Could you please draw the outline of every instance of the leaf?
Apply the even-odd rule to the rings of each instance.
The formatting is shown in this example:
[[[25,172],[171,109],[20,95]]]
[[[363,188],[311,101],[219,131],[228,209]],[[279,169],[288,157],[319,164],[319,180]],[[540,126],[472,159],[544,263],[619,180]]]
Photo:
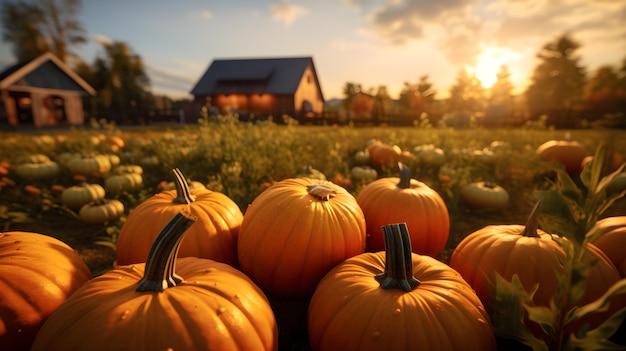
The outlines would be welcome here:
[[[583,169],[580,175],[580,179],[583,185],[587,188],[590,193],[595,193],[598,187],[598,184],[602,176],[603,166],[606,156],[606,145],[600,145],[596,150],[594,155],[592,159]]]
[[[530,347],[535,351],[549,351],[548,347],[545,342],[532,334],[525,323],[525,309],[532,309],[533,305],[532,297],[536,289],[529,293],[524,289],[519,278],[516,274],[512,276],[511,282],[509,282],[500,275],[496,273],[495,278],[495,289],[496,295],[492,307],[495,312],[492,315],[492,323],[495,335],[500,338],[517,341]],[[535,318],[542,321],[546,321],[551,318],[544,315],[544,311],[535,313]]]
[[[613,298],[618,295],[622,294],[626,294],[626,277],[617,282],[606,291],[601,297],[594,301],[583,306],[571,309],[566,318],[566,323],[568,324],[574,321],[578,320],[595,313],[607,311]]]
[[[528,314],[528,319],[536,323],[541,327],[544,332],[552,338],[557,335],[558,315],[556,306],[552,300],[550,307],[532,305],[524,303],[523,306]]]
[[[591,331],[584,330],[577,335],[573,333],[569,335],[569,337],[563,350],[589,351],[606,350],[606,351],[615,350],[626,350],[626,346],[616,344],[610,341],[609,338],[614,335],[626,318],[626,308],[623,308],[614,314],[599,326]]]

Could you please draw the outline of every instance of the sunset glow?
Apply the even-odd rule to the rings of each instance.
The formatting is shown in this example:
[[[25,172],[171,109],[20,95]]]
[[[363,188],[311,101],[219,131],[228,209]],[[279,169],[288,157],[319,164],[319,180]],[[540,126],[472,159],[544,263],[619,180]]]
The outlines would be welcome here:
[[[477,64],[473,67],[468,67],[468,72],[475,74],[485,88],[489,88],[497,81],[497,75],[500,70],[501,66],[506,65],[511,73],[516,71],[515,61],[518,60],[521,55],[507,48],[493,48],[489,48],[483,51],[479,56],[477,60]]]
[[[126,43],[144,61],[154,93],[187,99],[191,89],[212,61],[220,58],[312,57],[325,99],[344,98],[343,87],[348,83],[356,83],[370,90],[384,85],[392,98],[398,98],[405,82],[417,83],[418,78],[427,75],[438,97],[445,98],[460,70],[466,69],[477,76],[485,87],[493,85],[501,65],[507,65],[516,94],[525,91],[537,62],[536,54],[547,43],[568,32],[581,46],[577,53],[589,73],[603,65],[619,65],[624,58],[626,43],[626,27],[622,25],[626,1],[598,1],[570,0],[529,2],[495,0],[475,1],[467,0],[449,1],[397,0],[343,1],[267,0],[238,2],[152,1],[149,6],[140,1],[112,2],[83,0],[78,18],[84,27],[87,43],[70,49],[90,65],[103,52],[102,43],[114,41]],[[0,41],[0,69],[15,63],[10,44]]]

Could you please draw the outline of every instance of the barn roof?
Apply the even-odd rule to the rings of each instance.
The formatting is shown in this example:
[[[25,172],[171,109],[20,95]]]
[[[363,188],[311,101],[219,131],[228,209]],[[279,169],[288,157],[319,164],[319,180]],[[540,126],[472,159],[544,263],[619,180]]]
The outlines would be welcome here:
[[[78,92],[84,94],[95,95],[95,90],[77,74],[73,71],[63,62],[50,52],[48,52],[31,61],[16,64],[7,68],[0,73],[0,89],[7,89],[18,86],[71,91]]]
[[[191,94],[196,96],[224,94],[259,94],[263,93],[276,94],[291,94],[295,93],[305,71],[309,65],[313,66],[313,61],[311,57],[291,57],[287,58],[261,58],[239,59],[215,59],[191,91]]]

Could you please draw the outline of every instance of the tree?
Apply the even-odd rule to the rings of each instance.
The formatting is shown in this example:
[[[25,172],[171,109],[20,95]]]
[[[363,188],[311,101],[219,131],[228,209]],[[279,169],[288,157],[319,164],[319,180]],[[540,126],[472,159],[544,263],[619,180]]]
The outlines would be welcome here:
[[[422,75],[417,84],[411,84],[405,81],[403,89],[400,94],[400,103],[408,112],[420,115],[420,114],[429,112],[430,105],[434,100],[435,92],[432,86],[434,85],[428,81],[428,75]]]
[[[457,76],[455,84],[450,88],[450,98],[448,102],[448,107],[450,112],[466,115],[470,115],[484,111],[486,100],[486,92],[479,79],[474,74],[470,75],[466,70],[460,70]]]
[[[18,62],[27,62],[50,50],[49,46],[41,30],[40,25],[43,20],[43,13],[41,9],[35,5],[23,2],[14,3],[8,2],[4,2],[1,9],[2,12],[1,17],[3,28],[3,41],[11,43],[13,53]]]
[[[612,66],[602,66],[597,69],[586,85],[584,95],[584,100],[589,119],[595,119],[600,118],[607,114],[620,112],[624,99],[626,99],[626,92],[621,86],[619,76]]]
[[[513,116],[513,112],[514,108],[513,103],[513,85],[510,79],[510,73],[506,65],[502,65],[497,75],[497,80],[496,81],[489,90],[489,95],[488,104],[484,116],[481,123],[486,126],[503,126],[518,122],[518,119]]]
[[[575,122],[573,112],[578,108],[582,100],[584,86],[586,77],[584,68],[578,64],[580,59],[574,52],[581,46],[566,34],[559,37],[554,42],[546,43],[536,56],[542,61],[535,67],[531,80],[532,81],[526,92],[528,107],[532,118],[536,118],[542,115],[548,115],[548,123],[558,127],[572,126]]]
[[[2,9],[2,17],[4,33],[3,40],[12,44],[14,54],[19,61],[25,61],[30,60],[47,51],[51,51],[60,59],[65,62],[71,54],[70,46],[86,43],[83,26],[76,18],[80,5],[80,0],[57,0],[38,0],[33,3],[22,1],[13,3],[9,2],[4,3]]]
[[[145,72],[143,61],[140,56],[133,53],[126,43],[121,42],[103,43],[103,46],[107,57],[97,57],[94,63],[94,73],[92,83],[94,87],[98,92],[99,99],[99,105],[107,109],[117,111],[140,110],[146,109],[151,106],[152,101],[152,97],[148,90],[150,83],[149,78]]]
[[[391,105],[391,98],[389,94],[386,86],[382,85],[379,86],[376,94],[374,97],[374,107],[373,115],[374,123],[376,124],[380,123],[381,119],[385,117],[390,111]]]

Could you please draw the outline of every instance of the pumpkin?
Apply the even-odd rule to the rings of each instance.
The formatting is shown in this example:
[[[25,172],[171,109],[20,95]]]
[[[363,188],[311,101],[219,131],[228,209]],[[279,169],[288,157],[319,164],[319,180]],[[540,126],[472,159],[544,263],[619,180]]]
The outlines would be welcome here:
[[[133,164],[124,164],[126,165],[121,165],[117,166],[114,170],[115,173],[120,175],[125,174],[132,173],[139,174],[143,174],[143,169],[141,166]]]
[[[613,172],[617,170],[624,163],[624,159],[622,155],[618,152],[614,152],[609,155],[608,153],[605,161],[606,167],[608,172]],[[590,155],[584,157],[581,163],[581,170],[588,164],[592,161],[594,156]]]
[[[487,312],[471,288],[458,273],[445,264],[433,258],[412,253],[410,236],[405,223],[382,226],[386,243],[385,251],[361,254],[348,259],[333,268],[319,283],[310,301],[308,312],[308,332],[312,350],[372,351],[377,350],[434,350],[441,351],[472,350],[481,351],[496,350],[495,339]]]
[[[88,350],[92,351],[125,349],[134,351],[163,350],[255,350],[277,350],[277,324],[268,301],[262,291],[244,274],[228,265],[211,260],[192,257],[177,258],[176,253],[185,231],[195,220],[190,214],[175,214],[157,236],[145,263],[117,267],[93,279],[76,292],[50,316],[35,338],[32,351]]]
[[[105,190],[100,184],[90,184],[82,181],[81,183],[64,189],[61,194],[61,202],[66,206],[74,210],[79,209],[86,204],[105,197]]]
[[[298,170],[294,176],[296,178],[308,178],[322,180],[327,180],[327,178],[325,174],[309,165],[305,166]]]
[[[450,226],[450,220],[448,210],[445,203],[439,194],[424,183],[412,178],[410,170],[406,165],[399,163],[400,177],[390,177],[380,178],[368,184],[357,194],[356,199],[364,214],[367,226],[367,251],[379,251],[384,250],[384,241],[380,230],[381,226],[390,223],[407,223],[411,236],[413,252],[434,257],[438,255],[444,248],[448,239]]]
[[[403,156],[402,151],[400,147],[396,145],[391,145],[378,141],[372,143],[368,146],[367,151],[369,153],[371,162],[376,166],[385,167],[394,167],[400,160]]]
[[[125,147],[125,143],[123,139],[121,137],[113,135],[109,135],[104,138],[104,142],[112,146],[112,151],[118,151],[123,148]]]
[[[82,155],[75,157],[68,161],[67,166],[72,173],[74,174],[86,176],[100,176],[109,172],[112,168],[111,159],[109,156],[89,154],[82,154]]]
[[[370,183],[378,178],[378,173],[375,169],[368,166],[356,166],[352,168],[350,173],[352,178],[353,178],[364,183]]]
[[[479,209],[486,209],[499,210],[507,207],[509,202],[509,194],[503,187],[491,182],[480,181],[468,184],[461,188],[459,195],[460,200],[467,206]]]
[[[154,195],[141,203],[130,212],[120,231],[117,243],[117,263],[121,265],[144,262],[148,254],[150,247],[160,230],[174,214],[184,209],[188,209],[192,214],[198,218],[197,223],[190,230],[180,248],[179,257],[191,256],[210,259],[235,266],[237,265],[236,245],[243,214],[237,204],[227,196],[219,192],[211,191],[205,188],[190,190],[187,184],[186,179],[179,169],[173,169],[171,173],[175,181],[176,189],[164,191]]]
[[[473,150],[470,155],[473,162],[480,164],[487,165],[491,165],[495,162],[497,158],[495,153],[490,149],[488,148],[483,148],[485,149],[477,150]]]
[[[109,199],[101,198],[84,205],[79,209],[79,218],[84,222],[90,224],[103,224],[117,219],[124,214],[124,207],[123,203],[115,199]]]
[[[536,150],[536,153],[541,160],[548,162],[554,162],[563,165],[566,171],[570,174],[572,174],[580,172],[583,159],[589,154],[584,145],[578,141],[570,140],[550,140],[540,145]]]
[[[370,156],[368,151],[366,150],[358,150],[354,155],[354,160],[357,165],[366,165],[370,163]]]
[[[430,144],[416,146],[413,150],[419,162],[427,166],[434,167],[436,168],[441,166],[445,163],[447,159],[444,150],[435,146]]]
[[[626,216],[613,216],[598,220],[592,229],[586,234],[590,241],[604,253],[608,257],[618,270],[622,278],[626,278],[626,250],[624,249],[626,246]]]
[[[38,159],[28,163],[22,163],[17,165],[14,170],[17,175],[23,178],[31,180],[36,180],[47,179],[52,178],[56,176],[60,173],[60,166],[55,162],[49,159]]]
[[[70,246],[52,236],[29,232],[12,231],[0,233],[0,343],[3,351],[28,350],[38,330],[51,313],[55,310],[75,291],[93,277],[89,269],[82,259]]]
[[[567,260],[565,251],[557,241],[565,239],[538,229],[539,202],[533,210],[525,225],[490,225],[469,234],[458,244],[452,253],[449,265],[461,274],[487,308],[490,313],[495,313],[491,308],[495,300],[494,289],[496,272],[507,281],[512,281],[513,275],[517,275],[524,289],[528,292],[534,291],[533,298],[534,305],[547,307],[556,296],[559,288],[559,279],[564,279],[565,269],[563,262]],[[589,244],[584,253],[584,260],[591,266],[584,294],[576,304],[580,306],[598,299],[620,278],[614,266],[598,248]],[[610,315],[616,312],[623,303],[614,301],[609,312],[596,315],[584,321],[594,328]],[[543,334],[540,328],[527,321],[530,331],[540,338]],[[566,303],[557,300],[557,305]]]
[[[241,270],[249,276],[266,292],[281,296],[310,296],[321,278],[337,264],[345,259],[364,252],[365,244],[365,220],[361,209],[353,196],[345,189],[331,182],[307,178],[288,178],[273,184],[254,199],[247,209],[241,226],[237,248]]]
[[[127,173],[121,174],[113,175],[105,179],[104,186],[107,192],[114,194],[119,194],[125,192],[131,192],[140,189],[143,185],[143,178],[141,174],[137,173]]]

